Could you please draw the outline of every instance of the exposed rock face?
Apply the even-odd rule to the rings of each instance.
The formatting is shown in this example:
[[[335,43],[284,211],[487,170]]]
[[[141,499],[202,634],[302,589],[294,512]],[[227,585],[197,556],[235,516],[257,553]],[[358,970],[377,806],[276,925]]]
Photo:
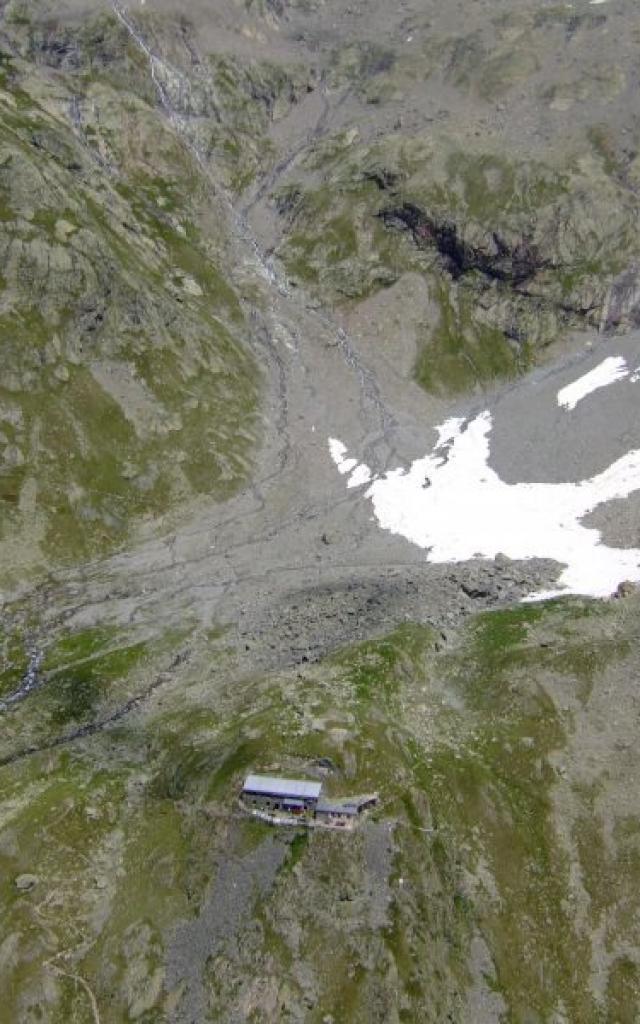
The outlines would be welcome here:
[[[602,314],[601,327],[605,332],[632,327],[640,325],[640,266],[632,265],[614,279],[607,294]]]

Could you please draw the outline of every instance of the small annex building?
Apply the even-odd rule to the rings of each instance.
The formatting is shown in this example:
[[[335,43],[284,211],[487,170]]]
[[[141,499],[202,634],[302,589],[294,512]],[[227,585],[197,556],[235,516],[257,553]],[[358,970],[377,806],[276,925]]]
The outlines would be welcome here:
[[[290,779],[250,773],[245,780],[241,794],[241,802],[248,810],[273,819],[284,816],[294,820],[302,818],[309,824],[317,823],[334,826],[343,826],[352,824],[362,811],[376,804],[378,799],[377,794],[331,800],[322,797],[322,783],[308,780]]]
[[[369,794],[361,797],[354,797],[342,800],[335,800],[323,799],[319,800],[316,806],[316,815],[319,819],[324,820],[331,824],[345,824],[359,816],[363,810],[376,804],[378,799],[377,794]]]

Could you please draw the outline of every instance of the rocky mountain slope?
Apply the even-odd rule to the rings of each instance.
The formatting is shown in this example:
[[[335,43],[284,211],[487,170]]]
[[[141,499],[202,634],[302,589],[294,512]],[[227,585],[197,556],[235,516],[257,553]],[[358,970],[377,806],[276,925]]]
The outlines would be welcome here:
[[[639,581],[640,303],[637,11],[629,0],[563,5],[525,1],[382,4],[325,0],[189,0],[179,8],[162,0],[0,0],[0,724],[0,1022],[422,1022],[470,1024],[631,1024],[640,1006],[637,595],[618,565]],[[241,815],[236,794],[249,769],[322,778],[329,793],[378,790],[381,804],[353,834],[274,828]],[[567,548],[523,528],[515,495],[542,495]],[[446,491],[456,465],[476,467],[459,491]],[[395,481],[417,485],[397,506]],[[448,519],[466,543],[448,547]],[[483,485],[502,496],[488,514]],[[591,547],[574,547],[576,523]],[[549,590],[560,598],[522,602]]]

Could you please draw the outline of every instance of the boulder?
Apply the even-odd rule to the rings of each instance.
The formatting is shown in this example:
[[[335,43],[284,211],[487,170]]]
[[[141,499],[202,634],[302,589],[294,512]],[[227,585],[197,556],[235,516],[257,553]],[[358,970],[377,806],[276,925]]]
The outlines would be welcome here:
[[[19,892],[27,892],[34,888],[39,882],[38,876],[28,873],[24,873],[17,876],[14,883]]]

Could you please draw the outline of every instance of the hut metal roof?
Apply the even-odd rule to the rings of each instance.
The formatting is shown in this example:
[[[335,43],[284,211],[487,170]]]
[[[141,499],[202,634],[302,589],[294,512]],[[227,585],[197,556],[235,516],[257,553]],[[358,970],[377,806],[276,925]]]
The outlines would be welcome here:
[[[319,799],[322,787],[322,783],[308,780],[288,779],[263,775],[251,774],[246,778],[243,788],[243,792],[265,795],[303,799]]]

